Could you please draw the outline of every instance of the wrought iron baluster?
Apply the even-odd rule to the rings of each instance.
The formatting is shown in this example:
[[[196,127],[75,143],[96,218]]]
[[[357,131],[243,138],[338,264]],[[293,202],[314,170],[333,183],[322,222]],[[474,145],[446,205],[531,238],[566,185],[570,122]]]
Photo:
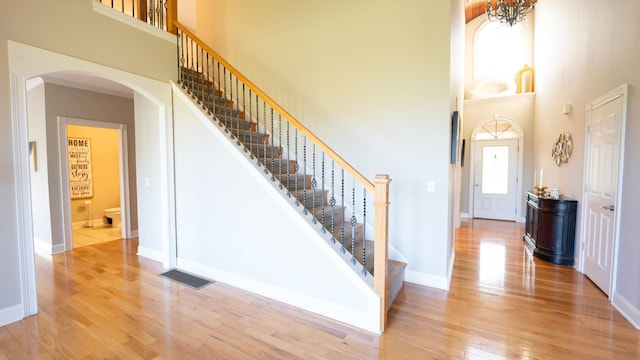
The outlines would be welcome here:
[[[278,144],[280,148],[280,153],[278,159],[279,184],[279,188],[283,190],[282,179],[282,160],[283,156],[284,148],[282,141],[282,119],[281,115],[278,115]]]
[[[155,26],[154,7],[155,9],[155,0],[151,0],[150,3],[150,5],[148,9],[148,23],[151,25]]]
[[[363,258],[362,265],[362,275],[365,276],[367,275],[366,264],[367,261],[366,256],[366,207],[367,189],[363,187],[363,212],[362,219],[363,217],[362,226],[362,260]]]
[[[307,190],[306,181],[307,159],[307,138],[308,137],[304,136],[303,141],[303,169],[302,173],[304,174],[303,180],[303,184],[302,188],[303,192],[303,212],[306,216],[307,214]]]
[[[233,87],[233,81],[234,77],[232,72],[230,70],[229,74],[228,89],[228,94],[225,90],[225,96],[222,97],[222,100],[225,107],[229,107],[230,111],[232,115],[234,110],[233,96],[234,92]],[[233,130],[232,129],[230,137],[232,140],[236,136]],[[230,123],[230,128],[233,128],[233,120],[232,120],[228,123]]]
[[[316,187],[317,183],[316,176],[316,150],[315,143],[313,143],[312,146],[312,177],[311,181],[312,201],[311,211],[313,215],[314,214],[312,221],[313,224],[316,224],[317,222],[315,215],[316,205]],[[305,189],[306,187],[306,176],[305,178]]]
[[[161,5],[159,9],[160,17],[160,22],[159,20],[160,25],[159,28],[164,29],[168,28],[166,26],[165,13],[167,5],[167,1],[165,1],[161,0]]]
[[[248,122],[246,114],[247,116],[246,108],[247,110],[246,104],[246,100],[245,85],[243,82],[242,87],[243,96],[242,98],[243,103],[244,119],[243,117],[244,122]],[[244,148],[245,154],[248,150],[246,145],[247,143],[247,136],[246,132],[242,131],[243,136],[243,140],[242,141],[244,145]],[[249,124],[249,130],[251,130],[251,126]]]
[[[184,60],[183,49],[183,42],[184,40],[182,31],[178,30],[177,39],[177,48],[178,70],[178,84],[180,84],[184,89],[184,69],[183,71],[184,64],[185,58]]]
[[[205,100],[205,89],[204,68],[204,49],[202,49],[198,44],[198,47],[200,55],[200,63],[198,67],[198,73],[200,77],[201,94],[201,98],[199,102],[203,103],[202,104],[202,109],[206,111]]]
[[[253,99],[253,92],[250,88],[249,91],[249,118],[252,123],[252,128],[253,126],[253,118],[254,120],[253,111],[252,101]],[[249,131],[249,147],[250,159],[254,159],[254,156],[252,151],[253,141],[253,131]]]
[[[298,196],[298,171],[299,167],[298,162],[298,130],[296,127],[294,134],[294,139],[295,143],[294,145],[295,149],[295,153],[294,160],[295,158],[294,171],[294,194],[296,194],[296,198],[295,205],[299,207],[300,204]]]
[[[233,122],[235,119],[235,125],[236,129],[240,129],[240,109],[239,92],[240,94],[239,80],[236,76],[235,78],[236,84],[236,90],[237,88],[236,95],[235,104],[238,109],[238,113],[237,116],[230,121],[231,126],[233,126]],[[241,144],[240,139],[238,135],[240,133],[236,133],[236,144],[239,145]]]
[[[326,197],[325,186],[325,154],[326,153],[322,152],[321,167],[321,177],[322,201],[321,205],[322,207],[321,212],[321,216],[322,232],[326,234],[325,214],[326,202],[325,195]]]
[[[287,159],[285,163],[286,169],[287,178],[286,176],[286,183],[287,193],[288,197],[291,197],[291,193],[290,180],[291,176],[289,159],[290,139],[290,124],[287,120],[286,127],[286,137]]]
[[[264,160],[265,166],[264,173],[267,174],[268,170],[266,165],[267,153],[267,130],[266,109],[266,103],[262,102],[263,106],[263,111],[262,115],[263,121],[263,138],[261,139],[261,143],[263,150],[263,156],[259,158]],[[258,165],[260,165],[260,161],[258,161]]]
[[[226,100],[227,88],[227,71],[226,67],[223,66],[223,82],[221,85],[222,89],[221,96],[223,100],[223,101],[221,101],[223,109],[223,113],[226,119],[226,117],[228,112],[227,111],[226,101],[224,101],[225,98]]]
[[[341,213],[340,234],[341,251],[344,253],[345,251],[344,242],[345,238],[344,227],[345,204],[345,192],[344,173],[344,169],[341,169],[341,210],[340,208]]]
[[[259,94],[255,94],[255,102],[256,106],[255,119],[256,133],[255,135],[256,139],[255,143],[257,148],[256,155],[257,160],[256,162],[259,167],[260,165],[260,158],[261,158],[260,154],[262,150],[262,140],[263,142],[262,136],[260,132],[260,108],[259,103],[260,105],[260,99],[258,95]]]
[[[221,87],[221,75],[222,73],[221,68],[221,64],[218,62],[216,62],[217,66],[216,85],[217,83],[217,95],[219,96],[223,96],[223,91]],[[222,127],[226,122],[226,118],[225,120],[221,113],[220,115],[220,110],[217,102],[214,102],[214,113],[219,116],[220,116],[223,121],[220,122],[220,127]]]
[[[270,135],[271,154],[270,159],[271,157],[271,178],[272,182],[276,182],[275,173],[275,142],[273,138],[275,133],[274,130],[274,110],[272,107],[270,110],[271,137]]]
[[[331,226],[330,231],[332,238],[333,243],[337,242],[336,241],[335,232],[335,207],[336,203],[335,192],[335,162],[333,159],[331,162],[331,195],[330,199],[331,213]]]
[[[190,87],[191,91],[192,99],[195,99],[195,81],[194,60],[194,56],[195,58],[194,51],[194,44],[193,39],[189,38],[190,42],[191,61],[190,70],[191,82]]]
[[[355,265],[356,261],[355,255],[357,251],[355,245],[356,240],[355,235],[355,228],[357,224],[357,220],[355,215],[356,203],[356,190],[355,192],[356,185],[355,178],[353,182],[352,193],[352,212],[350,221],[351,229],[351,235],[352,237],[351,242],[352,264]]]
[[[210,60],[208,51],[205,56],[207,60],[206,64],[207,72],[206,70],[207,92],[208,96],[207,97],[207,111],[208,115],[212,115],[212,108],[215,101],[215,88],[212,80],[211,71],[212,66],[211,62],[213,59]]]

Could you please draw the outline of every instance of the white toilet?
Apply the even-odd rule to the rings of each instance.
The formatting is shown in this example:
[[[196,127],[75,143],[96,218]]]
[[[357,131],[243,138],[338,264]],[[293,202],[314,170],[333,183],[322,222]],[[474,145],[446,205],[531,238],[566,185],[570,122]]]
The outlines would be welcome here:
[[[121,223],[121,217],[120,208],[118,207],[119,208],[114,208],[104,209],[103,216],[103,218],[104,224],[110,224],[114,227],[119,227]]]

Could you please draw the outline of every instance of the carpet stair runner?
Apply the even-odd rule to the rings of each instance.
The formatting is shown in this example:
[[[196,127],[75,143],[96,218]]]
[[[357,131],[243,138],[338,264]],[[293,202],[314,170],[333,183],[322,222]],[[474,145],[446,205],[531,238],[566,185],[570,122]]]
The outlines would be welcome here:
[[[256,123],[245,118],[245,113],[220,91],[215,89],[213,82],[204,80],[201,73],[183,67],[181,77],[183,83],[194,90],[192,94],[200,99],[204,110],[216,116],[234,136],[236,140],[242,143],[256,158],[260,160],[305,208],[315,216],[316,220],[320,222],[324,219],[326,231],[333,234],[335,241],[342,244],[340,249],[351,254],[354,247],[353,255],[356,261],[364,265],[368,272],[374,275],[374,246],[373,241],[363,238],[363,224],[357,224],[353,226],[350,222],[351,214],[344,214],[350,211],[340,205],[329,206],[328,190],[318,189],[313,188],[311,175],[296,173],[296,161],[285,159],[286,150],[279,146],[275,146],[270,143],[270,134],[258,133]],[[388,268],[388,287],[387,310],[391,306],[401,289],[404,281],[405,262],[389,261]],[[363,245],[365,255],[363,259]]]

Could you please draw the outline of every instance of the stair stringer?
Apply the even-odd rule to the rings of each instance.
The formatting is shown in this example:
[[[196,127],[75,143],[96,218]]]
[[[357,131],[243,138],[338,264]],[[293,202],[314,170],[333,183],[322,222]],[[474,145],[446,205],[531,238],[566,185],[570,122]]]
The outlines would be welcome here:
[[[319,225],[312,224],[312,216],[303,214],[302,206],[294,206],[295,199],[287,197],[287,191],[271,180],[271,175],[244,151],[215,120],[204,114],[198,105],[177,85],[173,83],[176,191],[177,264],[179,268],[264,296],[380,334],[380,296],[375,292],[371,275],[361,277],[361,264],[351,265],[351,255],[341,253],[339,244],[332,244],[330,234],[323,234]]]

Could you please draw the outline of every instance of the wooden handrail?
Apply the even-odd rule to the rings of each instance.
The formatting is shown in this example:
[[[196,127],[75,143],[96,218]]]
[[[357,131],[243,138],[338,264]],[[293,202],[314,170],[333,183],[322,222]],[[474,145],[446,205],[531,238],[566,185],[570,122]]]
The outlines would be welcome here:
[[[331,158],[342,168],[371,192],[375,192],[375,188],[374,184],[352,166],[332,149],[327,145],[272,99],[229,63],[194,34],[176,20],[173,25],[178,29],[187,35],[201,48],[207,52],[232,73],[239,80],[243,83],[252,91],[256,94],[267,104],[287,120],[304,135],[314,143]]]

